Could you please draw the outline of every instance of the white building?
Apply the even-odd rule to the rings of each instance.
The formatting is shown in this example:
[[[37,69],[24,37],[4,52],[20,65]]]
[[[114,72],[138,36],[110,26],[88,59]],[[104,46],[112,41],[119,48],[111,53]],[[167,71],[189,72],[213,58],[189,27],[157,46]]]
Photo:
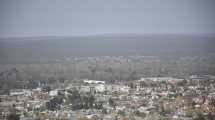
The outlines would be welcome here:
[[[80,92],[85,92],[83,93],[90,92],[90,86],[81,86],[80,88]]]
[[[10,95],[15,96],[22,95],[29,96],[33,93],[31,91],[23,89],[15,89],[17,90],[12,90],[10,91]]]
[[[105,84],[105,81],[92,80],[89,80],[87,79],[83,81],[84,83],[91,84]]]
[[[58,90],[53,90],[49,92],[49,95],[52,96],[57,96],[58,94]]]
[[[99,84],[95,86],[95,88],[96,92],[104,92],[105,90],[105,85],[103,84]]]

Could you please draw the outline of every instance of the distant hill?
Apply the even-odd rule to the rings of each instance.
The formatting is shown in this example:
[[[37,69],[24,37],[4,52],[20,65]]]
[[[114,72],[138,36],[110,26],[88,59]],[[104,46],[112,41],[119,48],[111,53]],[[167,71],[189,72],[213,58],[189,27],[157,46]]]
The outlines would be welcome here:
[[[131,34],[125,35],[112,35],[84,36],[62,37],[36,37],[14,38],[0,38],[0,63],[5,63],[21,61],[29,61],[41,59],[45,59],[49,60],[67,57],[75,57],[98,56],[129,56],[138,55],[161,56],[194,56],[215,55],[215,36],[213,35],[158,35],[154,34],[146,35]]]

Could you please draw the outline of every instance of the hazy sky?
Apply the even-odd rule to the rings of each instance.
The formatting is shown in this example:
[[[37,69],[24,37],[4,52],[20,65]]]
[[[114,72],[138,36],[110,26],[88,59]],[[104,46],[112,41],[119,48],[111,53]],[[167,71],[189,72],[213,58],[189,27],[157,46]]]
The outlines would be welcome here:
[[[122,33],[194,33],[215,33],[215,0],[0,0],[0,37],[11,36],[36,36],[69,35],[80,35],[99,34]]]

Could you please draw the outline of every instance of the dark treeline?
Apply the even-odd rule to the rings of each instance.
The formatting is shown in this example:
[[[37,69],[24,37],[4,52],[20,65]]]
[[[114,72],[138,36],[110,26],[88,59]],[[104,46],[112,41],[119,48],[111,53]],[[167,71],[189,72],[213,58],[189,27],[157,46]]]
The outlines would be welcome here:
[[[215,75],[215,57],[154,57],[150,56],[146,57],[136,56],[130,57],[104,57],[82,58],[75,58],[70,60],[66,62],[50,63],[43,64],[39,63],[29,64],[1,64],[0,67],[0,90],[8,90],[11,88],[26,88],[31,89],[35,88],[39,86],[44,86],[51,85],[58,86],[62,84],[66,84],[73,80],[88,79],[99,80],[103,80],[111,83],[119,81],[127,81],[140,79],[142,77],[164,77],[169,76],[181,78],[185,78],[191,75]]]

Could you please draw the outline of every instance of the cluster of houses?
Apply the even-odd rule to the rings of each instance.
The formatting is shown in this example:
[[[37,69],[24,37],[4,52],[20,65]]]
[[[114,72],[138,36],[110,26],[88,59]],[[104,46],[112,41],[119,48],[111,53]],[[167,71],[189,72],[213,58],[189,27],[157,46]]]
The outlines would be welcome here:
[[[50,86],[50,89],[46,89],[45,86],[34,89],[18,89],[11,90],[9,95],[0,95],[0,119],[5,120],[11,115],[16,115],[21,120],[37,120],[35,119],[44,120],[153,120],[158,120],[162,119],[173,120],[191,120],[200,117],[207,119],[215,118],[215,76],[190,76],[189,78],[183,79],[168,77],[159,77],[141,78],[140,80],[121,82],[114,84],[108,84],[104,81],[92,80],[87,79],[74,82],[72,80],[69,84],[65,84],[58,88]]]

